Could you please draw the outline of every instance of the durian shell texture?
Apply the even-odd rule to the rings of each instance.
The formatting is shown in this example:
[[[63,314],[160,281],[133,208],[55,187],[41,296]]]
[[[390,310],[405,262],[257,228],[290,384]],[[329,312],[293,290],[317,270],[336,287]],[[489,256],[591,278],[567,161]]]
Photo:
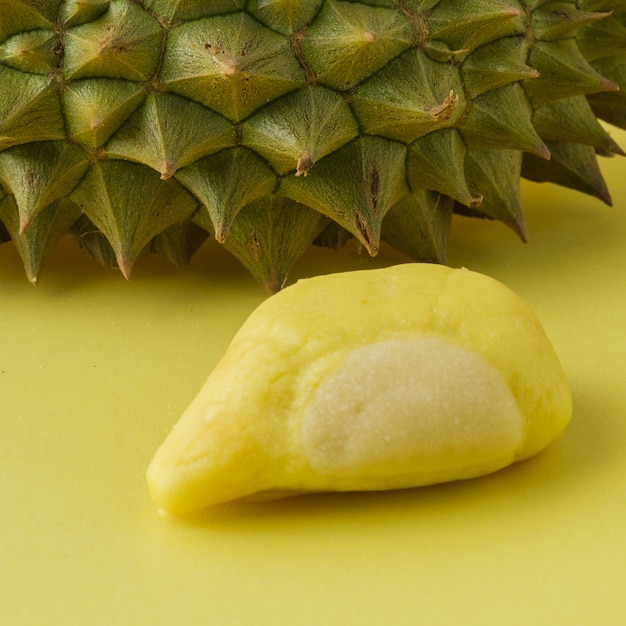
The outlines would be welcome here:
[[[337,248],[353,237],[373,256],[383,241],[420,261],[445,262],[451,218],[456,213],[503,221],[524,240],[527,236],[519,190],[520,177],[562,184],[611,202],[596,155],[624,154],[598,119],[626,128],[626,3],[622,0],[543,1],[539,0],[364,0],[258,1],[74,0],[0,1],[0,242],[14,241],[30,280],[36,282],[49,252],[67,232],[103,265],[118,266],[127,278],[140,258],[157,251],[178,265],[185,264],[207,237],[215,237],[273,292],[281,288],[292,264],[313,243]]]

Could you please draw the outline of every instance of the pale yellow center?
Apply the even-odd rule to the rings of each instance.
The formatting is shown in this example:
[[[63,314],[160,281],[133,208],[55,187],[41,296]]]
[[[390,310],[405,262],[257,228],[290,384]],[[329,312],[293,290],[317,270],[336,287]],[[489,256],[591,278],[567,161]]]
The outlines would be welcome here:
[[[419,338],[385,341],[354,349],[341,364],[321,381],[303,415],[302,434],[303,449],[310,465],[318,474],[350,475],[430,472],[475,466],[500,460],[510,461],[523,435],[523,420],[513,396],[503,376],[480,355],[439,338]]]

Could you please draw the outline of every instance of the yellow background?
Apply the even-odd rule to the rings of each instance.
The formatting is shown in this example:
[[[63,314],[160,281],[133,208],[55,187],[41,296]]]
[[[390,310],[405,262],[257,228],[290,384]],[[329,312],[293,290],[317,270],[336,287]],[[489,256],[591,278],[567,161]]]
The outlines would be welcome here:
[[[157,446],[197,391],[242,321],[267,295],[226,253],[207,243],[187,268],[177,271],[155,257],[141,263],[127,284],[116,271],[101,270],[68,240],[53,252],[37,288],[26,281],[13,245],[0,246],[0,623],[10,626],[133,625],[297,626],[318,625],[610,625],[626,623],[626,159],[602,161],[616,206],[549,185],[523,184],[530,242],[524,246],[501,224],[455,219],[449,264],[485,272],[509,285],[527,299],[543,323],[560,356],[574,392],[574,418],[562,439],[541,456],[482,479],[401,492],[308,496],[266,504],[230,506],[186,521],[159,516],[147,494],[143,473]],[[407,260],[386,249],[373,261],[350,246],[339,252],[312,249],[292,272],[291,280],[319,272],[384,265]],[[626,133],[612,133],[626,148]]]

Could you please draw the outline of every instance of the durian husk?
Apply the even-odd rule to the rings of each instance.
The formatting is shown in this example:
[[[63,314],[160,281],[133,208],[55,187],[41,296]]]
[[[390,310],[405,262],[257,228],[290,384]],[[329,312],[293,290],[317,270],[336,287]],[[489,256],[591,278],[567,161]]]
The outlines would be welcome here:
[[[528,236],[519,194],[520,177],[567,186],[612,203],[597,157],[624,154],[600,120],[626,129],[626,3],[622,0],[470,0],[461,6],[454,0],[331,0],[211,1],[121,0],[6,0],[0,4],[0,243],[13,240],[29,279],[36,283],[49,253],[66,233],[102,265],[118,267],[126,279],[146,254],[160,253],[177,266],[184,265],[209,237],[223,245],[272,292],[285,285],[290,268],[311,244],[340,247],[352,239],[373,256],[384,242],[419,261],[445,263],[453,213],[502,221],[524,241]]]

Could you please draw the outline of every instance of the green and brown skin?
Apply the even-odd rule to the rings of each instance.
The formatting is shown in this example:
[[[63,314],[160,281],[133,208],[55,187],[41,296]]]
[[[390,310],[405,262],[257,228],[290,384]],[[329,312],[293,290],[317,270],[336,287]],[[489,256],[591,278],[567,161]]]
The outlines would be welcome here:
[[[148,252],[160,252],[179,265],[187,261],[208,235],[214,236],[272,291],[280,289],[292,264],[313,242],[334,247],[353,235],[374,255],[381,240],[419,260],[444,262],[453,211],[500,220],[526,238],[519,196],[519,177],[558,183],[610,201],[595,155],[622,152],[596,119],[626,128],[626,71],[626,0],[591,0],[553,2],[522,0],[310,0],[216,0],[172,2],[168,0],[0,0],[0,241],[14,240],[30,280],[36,281],[48,252],[66,232],[105,265],[118,265],[127,278],[134,264]]]

